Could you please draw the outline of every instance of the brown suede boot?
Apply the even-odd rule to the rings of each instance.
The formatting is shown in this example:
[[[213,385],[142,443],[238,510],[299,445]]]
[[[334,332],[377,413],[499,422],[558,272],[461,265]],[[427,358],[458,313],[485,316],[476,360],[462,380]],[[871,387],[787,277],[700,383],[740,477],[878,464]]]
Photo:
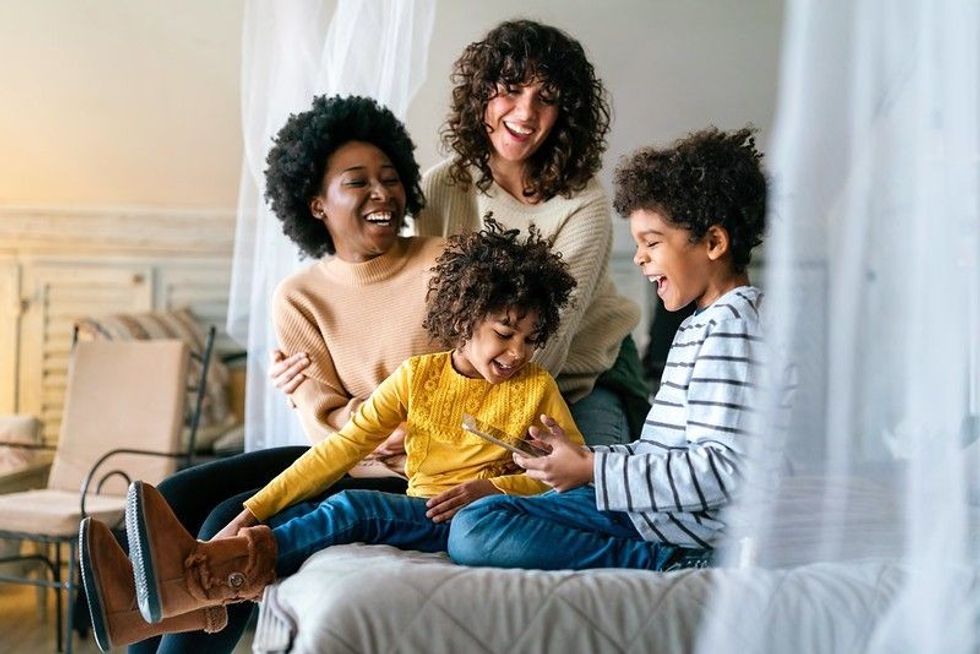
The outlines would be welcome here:
[[[266,525],[241,530],[237,536],[204,542],[195,540],[180,523],[162,496],[152,485],[137,481],[131,484],[127,499],[126,520],[139,608],[147,622],[155,622],[205,607],[258,598],[266,586],[274,581],[277,546],[271,531]]]
[[[227,625],[227,609],[223,606],[211,606],[167,619],[155,624],[149,624],[144,620],[137,607],[135,589],[130,561],[105,524],[86,517],[79,527],[79,560],[96,642],[103,652],[166,633],[204,630],[210,634],[219,631]]]

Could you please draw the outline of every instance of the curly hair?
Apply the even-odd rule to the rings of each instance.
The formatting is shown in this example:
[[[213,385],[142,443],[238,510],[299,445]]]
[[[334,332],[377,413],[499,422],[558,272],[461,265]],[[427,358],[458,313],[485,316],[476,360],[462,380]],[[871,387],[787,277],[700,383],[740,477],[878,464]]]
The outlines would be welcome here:
[[[617,212],[626,217],[635,210],[651,210],[659,213],[670,222],[689,231],[691,242],[700,241],[712,225],[719,225],[728,231],[734,271],[743,272],[751,260],[751,250],[761,243],[766,226],[767,181],[761,167],[762,154],[755,147],[754,129],[748,127],[727,133],[712,127],[689,135],[665,149],[643,148],[622,160],[614,175],[615,194],[613,203]]]
[[[414,215],[425,205],[420,185],[420,171],[413,154],[415,147],[404,126],[390,111],[370,98],[355,96],[316,96],[309,110],[291,116],[273,139],[274,143],[267,157],[265,198],[270,202],[271,209],[283,224],[283,233],[301,248],[303,253],[316,258],[335,253],[335,245],[324,222],[312,215],[309,205],[311,200],[322,191],[322,184],[329,157],[344,144],[353,141],[362,141],[375,145],[391,160],[405,189],[407,212]]]
[[[514,308],[521,312],[537,311],[537,320],[530,338],[539,347],[543,346],[559,327],[559,312],[569,302],[570,294],[576,283],[560,253],[552,251],[550,242],[542,237],[538,229],[531,224],[527,239],[521,240],[517,229],[506,230],[488,214],[484,218],[485,227],[480,231],[456,235],[449,238],[444,251],[436,261],[426,297],[427,315],[423,324],[432,337],[448,347],[456,347],[471,338],[474,330],[487,316],[499,310]]]
[[[474,181],[468,166],[477,168],[481,175],[475,182],[478,189],[485,192],[494,180],[489,163],[492,147],[484,118],[488,103],[497,93],[497,84],[518,85],[539,81],[556,95],[559,109],[557,120],[546,140],[527,162],[525,195],[540,195],[545,201],[559,194],[567,197],[582,189],[600,168],[610,121],[610,109],[606,91],[580,43],[559,29],[527,20],[503,22],[489,32],[484,40],[471,43],[455,63],[451,79],[453,86],[450,112],[442,131],[443,144],[455,154],[449,173],[452,180],[467,187]]]

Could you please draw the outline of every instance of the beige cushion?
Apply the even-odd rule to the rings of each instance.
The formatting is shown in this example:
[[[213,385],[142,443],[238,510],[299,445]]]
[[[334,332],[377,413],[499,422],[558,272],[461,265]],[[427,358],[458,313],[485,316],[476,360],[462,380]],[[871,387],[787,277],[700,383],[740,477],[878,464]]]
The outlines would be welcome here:
[[[203,355],[206,344],[206,332],[187,308],[170,311],[157,311],[138,313],[117,314],[98,317],[86,317],[76,323],[80,340],[113,340],[117,341],[134,340],[177,339],[184,341],[192,352],[199,357]],[[203,402],[200,427],[227,427],[233,420],[228,400],[229,370],[216,356],[212,356],[209,366],[206,392]],[[200,360],[193,359],[188,370],[188,388],[196,388],[201,372]]]
[[[78,532],[81,517],[79,493],[55,489],[39,489],[4,495],[0,495],[0,531],[10,531],[26,533],[37,533],[58,536],[69,536]],[[89,495],[86,501],[86,513],[112,526],[121,520],[125,509],[125,496]]]
[[[93,463],[104,453],[115,448],[130,448],[169,452],[179,452],[179,437],[183,419],[188,352],[185,343],[175,340],[119,342],[99,341],[77,343],[69,366],[68,387],[59,443],[48,487],[77,492]],[[101,470],[100,475],[115,469],[126,471],[132,479],[143,479],[155,484],[175,469],[176,460],[136,455],[119,455],[111,459]],[[125,481],[113,479],[103,492],[125,494]]]
[[[124,448],[175,453],[179,451],[179,441],[186,396],[185,387],[189,354],[186,343],[178,340],[80,342],[75,346],[69,365],[66,400],[59,441],[47,489],[18,492],[0,497],[0,530],[61,536],[75,534],[81,517],[79,488],[96,460],[111,449]],[[116,523],[124,510],[127,481],[119,475],[110,475],[98,496],[96,487],[100,477],[117,470],[124,471],[131,478],[157,483],[176,468],[176,459],[128,454],[113,457],[95,473],[86,504],[87,513],[110,524]]]
[[[0,416],[0,441],[4,441],[28,443],[35,443],[39,441],[39,437],[41,433],[41,423],[36,417],[27,415],[12,415],[8,416]]]

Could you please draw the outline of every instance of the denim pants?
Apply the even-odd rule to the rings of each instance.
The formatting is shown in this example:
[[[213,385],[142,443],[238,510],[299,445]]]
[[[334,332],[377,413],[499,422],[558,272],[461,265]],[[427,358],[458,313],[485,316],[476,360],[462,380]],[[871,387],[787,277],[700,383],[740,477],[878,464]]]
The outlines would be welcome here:
[[[532,497],[494,496],[483,498],[466,507],[454,516],[448,543],[450,558],[463,565],[552,570],[598,568],[631,568],[657,570],[677,567],[678,561],[690,561],[688,568],[707,553],[697,550],[700,556],[690,557],[695,551],[643,540],[626,513],[597,510],[594,486],[586,485],[561,493],[554,491]]]
[[[569,406],[571,414],[587,445],[605,445],[626,443],[632,441],[624,405],[620,397],[608,388],[595,386],[590,394]]]
[[[369,490],[347,490],[331,496],[311,509],[307,504],[294,505],[269,521],[278,545],[277,574],[283,576],[295,573],[306,559],[316,552],[332,545],[359,542],[388,545],[427,552],[445,551],[449,534],[449,522],[435,523],[425,515],[427,499]]]

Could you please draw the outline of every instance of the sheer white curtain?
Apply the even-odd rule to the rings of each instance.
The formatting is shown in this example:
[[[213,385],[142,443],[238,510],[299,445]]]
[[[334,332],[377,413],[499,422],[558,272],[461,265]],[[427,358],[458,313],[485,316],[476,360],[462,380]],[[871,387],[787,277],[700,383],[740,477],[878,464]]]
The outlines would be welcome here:
[[[765,280],[774,347],[793,357],[799,382],[785,439],[763,441],[746,473],[746,494],[730,515],[730,544],[751,567],[726,573],[736,581],[716,598],[702,631],[699,652],[778,652],[791,643],[794,651],[975,652],[980,648],[980,589],[978,585],[978,418],[980,411],[980,184],[978,122],[980,115],[980,3],[963,0],[792,0],[787,5],[778,118],[768,165],[774,181]],[[765,617],[775,604],[797,601],[797,615],[830,615],[833,627],[811,634],[800,624],[775,624]],[[761,583],[776,570],[803,571],[802,565],[819,572],[821,582],[808,589]],[[776,419],[771,411],[762,418],[771,429]],[[869,569],[882,572],[876,579],[861,578]],[[747,615],[748,607],[765,609],[761,615]]]
[[[281,394],[270,386],[267,376],[270,349],[276,344],[268,306],[278,281],[300,266],[297,248],[282,235],[279,221],[271,214],[263,198],[265,159],[273,137],[291,113],[307,110],[315,94],[355,94],[373,97],[402,118],[425,76],[428,49],[435,13],[435,0],[291,0],[283,3],[272,0],[250,0],[246,6],[243,33],[242,70],[242,115],[244,147],[228,325],[229,333],[247,348],[249,354],[246,411],[246,448],[250,450],[280,445],[309,443]]]

